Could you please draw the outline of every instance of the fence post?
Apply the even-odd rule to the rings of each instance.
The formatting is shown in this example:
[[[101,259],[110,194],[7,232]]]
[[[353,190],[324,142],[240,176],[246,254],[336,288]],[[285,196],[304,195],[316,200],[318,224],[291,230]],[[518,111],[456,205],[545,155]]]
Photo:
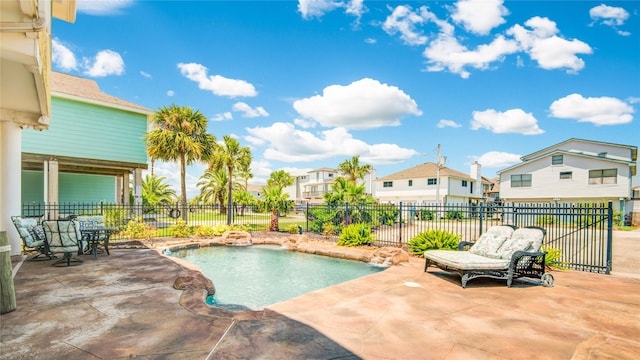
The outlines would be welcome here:
[[[399,204],[399,242],[401,246],[402,244],[402,233],[403,215],[402,217],[403,211],[403,204],[401,201]]]
[[[606,266],[606,274],[610,274],[612,269],[612,242],[613,232],[612,234],[613,228],[613,212],[612,203],[613,202],[609,201],[607,210],[608,214],[607,221],[607,243]]]
[[[309,205],[308,201],[305,205],[306,209],[305,210],[306,230],[307,233],[309,230]]]
[[[480,234],[482,234],[483,224],[483,218],[485,209],[484,204],[485,203],[481,202],[479,204],[479,215],[478,213],[479,219],[479,224]]]
[[[12,266],[10,253],[11,251],[11,246],[6,231],[2,231],[0,234],[0,314],[8,313],[16,309],[15,291],[12,272]]]
[[[346,226],[349,226],[349,205],[347,201],[345,204],[345,222]]]

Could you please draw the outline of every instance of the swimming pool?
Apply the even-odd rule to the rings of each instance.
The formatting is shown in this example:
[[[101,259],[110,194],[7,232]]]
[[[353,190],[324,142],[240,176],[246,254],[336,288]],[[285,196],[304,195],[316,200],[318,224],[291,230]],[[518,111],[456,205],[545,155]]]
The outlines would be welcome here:
[[[219,246],[173,251],[170,255],[183,259],[198,266],[206,276],[212,280],[216,289],[216,294],[207,298],[207,304],[230,310],[263,310],[266,306],[316,290],[384,270],[384,268],[357,261],[340,259],[291,251],[278,246],[260,245],[247,246],[249,247]]]

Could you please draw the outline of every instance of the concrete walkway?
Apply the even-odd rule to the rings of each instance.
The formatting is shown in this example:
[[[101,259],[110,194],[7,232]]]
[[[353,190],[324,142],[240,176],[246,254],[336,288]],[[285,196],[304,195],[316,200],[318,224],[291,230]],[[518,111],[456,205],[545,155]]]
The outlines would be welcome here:
[[[172,283],[184,267],[152,250],[112,250],[111,256],[83,257],[85,263],[76,267],[52,267],[49,262],[23,262],[15,278],[17,310],[0,316],[0,359],[358,359],[637,359],[640,355],[640,279],[631,276],[603,275],[570,271],[554,272],[556,287],[545,288],[533,283],[520,282],[508,289],[502,281],[474,279],[462,290],[459,277],[431,268],[429,273],[423,273],[423,260],[414,258],[409,262],[369,276],[310,293],[269,307],[266,311],[232,313],[205,306],[202,291],[173,289]]]

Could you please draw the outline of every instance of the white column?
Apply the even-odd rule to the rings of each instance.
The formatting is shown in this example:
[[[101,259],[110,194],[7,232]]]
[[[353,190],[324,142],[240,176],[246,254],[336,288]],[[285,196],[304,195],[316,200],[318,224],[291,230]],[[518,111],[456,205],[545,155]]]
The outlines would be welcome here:
[[[115,187],[115,200],[116,204],[122,205],[123,203],[123,176],[118,174],[115,178],[116,182]]]
[[[133,188],[134,208],[136,213],[136,217],[143,217],[142,210],[142,169],[137,168],[133,170]]]
[[[49,220],[57,220],[59,217],[59,208],[58,185],[58,160],[48,160],[47,186],[47,198],[46,200],[50,210],[49,213]]]
[[[123,177],[123,183],[122,181],[123,189],[123,203],[124,205],[128,205],[130,204],[129,191],[130,191],[129,174],[125,173]]]
[[[11,221],[10,216],[21,216],[21,129],[16,123],[5,121],[0,121],[0,225],[0,231],[7,231],[11,247],[11,256],[21,254],[21,240],[16,230]]]

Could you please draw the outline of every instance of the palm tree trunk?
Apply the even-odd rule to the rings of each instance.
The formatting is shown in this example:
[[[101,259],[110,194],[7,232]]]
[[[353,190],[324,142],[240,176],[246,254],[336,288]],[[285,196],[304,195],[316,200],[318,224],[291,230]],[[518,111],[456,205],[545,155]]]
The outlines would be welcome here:
[[[181,154],[180,161],[181,183],[181,206],[180,212],[181,210],[182,219],[187,222],[188,213],[187,209],[186,182],[186,163],[185,154]]]
[[[277,210],[275,207],[273,210],[272,208],[272,213],[271,220],[270,224],[269,231],[279,231],[279,223],[277,214]]]
[[[228,193],[227,214],[227,225],[231,225],[232,221],[233,213],[232,201],[233,203],[232,196],[232,182],[233,168],[232,166],[228,166]]]

